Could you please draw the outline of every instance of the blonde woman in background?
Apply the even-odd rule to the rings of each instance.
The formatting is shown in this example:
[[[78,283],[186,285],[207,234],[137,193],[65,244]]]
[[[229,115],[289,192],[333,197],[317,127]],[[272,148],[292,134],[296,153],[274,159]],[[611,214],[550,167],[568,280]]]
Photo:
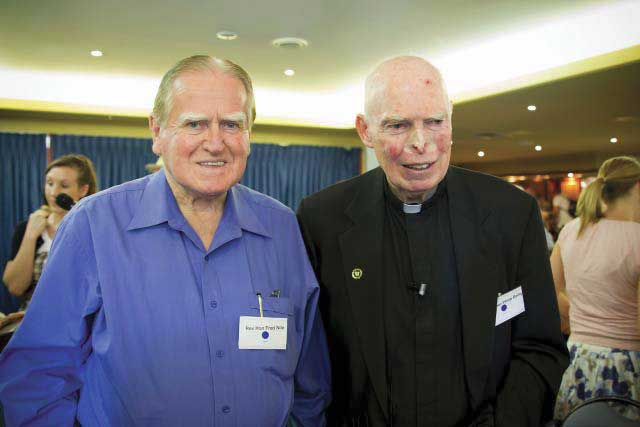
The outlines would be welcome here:
[[[608,396],[617,396],[638,401],[640,397],[640,315],[639,311],[640,245],[640,161],[630,157],[617,157],[605,161],[599,170],[597,179],[588,186],[579,197],[577,208],[578,217],[567,224],[561,232],[551,257],[551,263],[561,316],[563,331],[571,334],[568,343],[571,363],[563,377],[555,408],[555,419],[563,420],[574,407],[589,399]],[[625,416],[638,420],[640,415],[635,407],[625,409]]]

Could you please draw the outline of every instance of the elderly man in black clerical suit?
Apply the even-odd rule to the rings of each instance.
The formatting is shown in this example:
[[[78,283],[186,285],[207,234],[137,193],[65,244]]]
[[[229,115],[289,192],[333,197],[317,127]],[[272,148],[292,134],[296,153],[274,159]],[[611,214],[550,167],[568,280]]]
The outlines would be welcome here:
[[[329,339],[333,373],[333,400],[327,424],[334,426],[539,426],[552,417],[552,404],[569,359],[560,332],[558,311],[548,258],[544,231],[536,201],[526,193],[497,178],[451,166],[452,108],[439,70],[419,57],[398,57],[380,64],[366,80],[365,113],[356,118],[356,128],[364,144],[375,151],[380,167],[353,179],[342,182],[302,200],[297,214],[312,263],[321,286],[321,311]]]

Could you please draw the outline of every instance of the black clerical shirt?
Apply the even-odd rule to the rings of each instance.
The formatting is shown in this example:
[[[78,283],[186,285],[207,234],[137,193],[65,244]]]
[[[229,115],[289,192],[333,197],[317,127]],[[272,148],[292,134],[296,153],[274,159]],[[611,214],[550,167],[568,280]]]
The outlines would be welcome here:
[[[403,211],[403,203],[395,197],[385,181],[385,217],[383,254],[384,258],[384,285],[383,312],[385,329],[388,405],[392,426],[452,426],[466,422],[468,403],[464,377],[459,295],[454,249],[452,241],[446,183],[443,179],[432,197],[423,204],[419,213],[408,214]],[[426,292],[422,297],[418,293],[422,283],[426,284]]]

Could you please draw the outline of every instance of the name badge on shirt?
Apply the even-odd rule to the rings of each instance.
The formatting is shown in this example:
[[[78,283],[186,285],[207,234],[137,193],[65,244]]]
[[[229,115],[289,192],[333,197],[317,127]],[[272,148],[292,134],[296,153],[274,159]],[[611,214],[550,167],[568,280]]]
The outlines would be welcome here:
[[[265,349],[286,350],[287,336],[287,318],[256,317],[246,316],[240,316],[239,325],[239,338],[238,345],[239,349],[251,349],[258,350]]]
[[[495,326],[496,326],[524,312],[525,308],[523,296],[522,287],[520,286],[504,294],[498,296],[497,301],[496,321]]]

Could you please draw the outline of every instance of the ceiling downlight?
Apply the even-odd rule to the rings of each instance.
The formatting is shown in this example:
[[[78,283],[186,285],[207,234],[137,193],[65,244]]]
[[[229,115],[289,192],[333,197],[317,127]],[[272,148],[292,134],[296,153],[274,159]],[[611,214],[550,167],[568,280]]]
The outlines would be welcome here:
[[[238,35],[238,34],[232,31],[224,30],[223,30],[216,33],[216,37],[221,40],[229,41],[237,39]]]
[[[297,49],[306,48],[309,44],[307,40],[301,38],[295,37],[284,37],[280,38],[277,38],[271,41],[272,46],[280,48],[291,49]]]

